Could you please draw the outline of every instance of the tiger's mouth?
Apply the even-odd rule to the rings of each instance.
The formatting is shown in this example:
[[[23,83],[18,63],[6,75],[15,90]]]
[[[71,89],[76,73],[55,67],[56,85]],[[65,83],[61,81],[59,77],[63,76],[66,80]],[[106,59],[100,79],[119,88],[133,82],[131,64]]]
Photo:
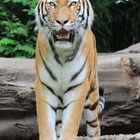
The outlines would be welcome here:
[[[73,42],[74,40],[75,34],[74,30],[72,30],[68,31],[64,29],[60,29],[60,30],[54,32],[53,34],[54,42],[58,41],[62,41]]]

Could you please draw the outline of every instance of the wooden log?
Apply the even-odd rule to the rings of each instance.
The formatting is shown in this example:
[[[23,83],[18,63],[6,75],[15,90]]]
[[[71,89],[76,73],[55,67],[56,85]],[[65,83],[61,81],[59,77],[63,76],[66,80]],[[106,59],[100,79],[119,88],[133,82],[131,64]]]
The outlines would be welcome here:
[[[126,101],[136,97],[138,98],[140,86],[139,80],[140,82],[140,54],[130,53],[128,54],[101,54],[99,57],[99,77],[100,85],[102,85],[104,87],[106,95],[106,100],[115,102],[115,101],[119,103],[119,101],[122,102],[126,102]]]
[[[22,59],[10,59],[0,58],[0,140],[27,140],[38,139],[36,115],[35,102],[34,83],[35,75],[34,64],[34,60]]]

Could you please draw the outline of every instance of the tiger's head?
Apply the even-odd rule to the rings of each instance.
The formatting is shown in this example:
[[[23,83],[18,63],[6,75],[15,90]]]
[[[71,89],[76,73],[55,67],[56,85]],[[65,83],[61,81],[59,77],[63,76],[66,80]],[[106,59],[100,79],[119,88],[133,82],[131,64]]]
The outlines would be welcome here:
[[[92,22],[93,18],[93,11],[90,3],[89,0],[40,0],[35,10],[36,19],[38,28],[48,40],[52,42],[55,47],[64,48],[69,48],[73,46],[78,42],[82,40],[87,29],[91,27]]]

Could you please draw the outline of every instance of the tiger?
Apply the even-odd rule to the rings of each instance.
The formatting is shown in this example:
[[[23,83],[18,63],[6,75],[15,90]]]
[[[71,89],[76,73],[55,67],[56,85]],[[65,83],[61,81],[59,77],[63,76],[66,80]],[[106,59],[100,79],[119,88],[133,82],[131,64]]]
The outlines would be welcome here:
[[[35,60],[36,74],[35,84],[36,100],[37,115],[39,134],[39,140],[77,140],[78,129],[83,119],[87,127],[87,140],[100,140],[100,133],[99,114],[104,107],[103,100],[104,102],[103,96],[99,99],[99,89],[98,76],[97,59],[96,42],[95,37],[91,30],[92,23],[94,18],[94,13],[91,4],[89,0],[39,0],[39,1],[35,9],[35,18],[38,30],[38,35],[36,45],[36,56]]]

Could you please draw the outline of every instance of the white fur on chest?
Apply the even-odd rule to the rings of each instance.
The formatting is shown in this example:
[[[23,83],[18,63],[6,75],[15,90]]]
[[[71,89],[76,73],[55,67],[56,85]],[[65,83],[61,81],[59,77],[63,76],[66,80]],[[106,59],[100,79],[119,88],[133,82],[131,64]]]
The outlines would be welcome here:
[[[41,80],[54,90],[57,94],[61,94],[62,95],[69,87],[74,85],[79,84],[84,81],[86,74],[86,68],[84,67],[82,71],[80,73],[75,79],[71,81],[72,76],[79,71],[82,67],[85,61],[85,58],[81,55],[80,51],[76,56],[73,61],[65,63],[62,65],[58,64],[55,59],[53,55],[54,54],[50,54],[47,58],[46,63],[50,69],[57,79],[57,81],[53,80],[50,75],[46,70],[44,66],[41,69],[40,74]]]

